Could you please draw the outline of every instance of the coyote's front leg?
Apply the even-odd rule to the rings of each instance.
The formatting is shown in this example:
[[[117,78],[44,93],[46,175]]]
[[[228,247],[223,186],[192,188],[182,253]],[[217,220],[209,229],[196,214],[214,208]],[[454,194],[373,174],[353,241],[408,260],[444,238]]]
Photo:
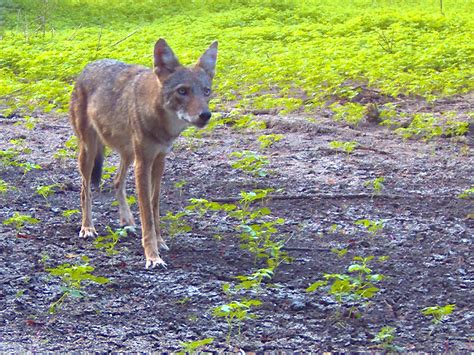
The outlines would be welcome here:
[[[166,267],[166,265],[159,255],[158,240],[155,227],[154,215],[152,205],[152,171],[154,159],[146,159],[145,155],[140,154],[135,156],[135,167],[136,183],[142,229],[142,244],[145,252],[146,260],[146,268],[153,266],[160,265]]]
[[[164,153],[160,153],[155,159],[152,170],[152,183],[153,187],[152,200],[152,208],[154,219],[154,225],[157,238],[158,246],[162,249],[167,250],[169,249],[161,235],[160,216],[160,194],[161,182],[164,170],[165,164],[165,159],[166,155]]]

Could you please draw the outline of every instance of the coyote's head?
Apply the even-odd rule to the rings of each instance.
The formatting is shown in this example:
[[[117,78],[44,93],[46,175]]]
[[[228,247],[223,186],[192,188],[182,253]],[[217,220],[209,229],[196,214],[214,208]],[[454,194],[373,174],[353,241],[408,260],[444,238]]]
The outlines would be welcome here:
[[[213,42],[210,46],[199,59],[197,63],[191,67],[185,67],[181,65],[173,52],[164,39],[160,39],[155,43],[154,56],[154,72],[161,84],[162,88],[161,92],[163,107],[168,111],[176,113],[178,118],[191,124],[198,127],[204,127],[210,119],[209,103],[211,92],[212,80],[214,76],[217,57],[217,41]]]

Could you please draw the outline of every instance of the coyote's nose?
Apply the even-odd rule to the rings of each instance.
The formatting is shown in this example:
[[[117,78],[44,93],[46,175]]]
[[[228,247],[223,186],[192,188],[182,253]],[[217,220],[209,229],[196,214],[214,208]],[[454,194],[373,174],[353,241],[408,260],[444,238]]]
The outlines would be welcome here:
[[[202,121],[207,122],[211,117],[211,112],[207,111],[203,112],[199,115],[199,117]]]

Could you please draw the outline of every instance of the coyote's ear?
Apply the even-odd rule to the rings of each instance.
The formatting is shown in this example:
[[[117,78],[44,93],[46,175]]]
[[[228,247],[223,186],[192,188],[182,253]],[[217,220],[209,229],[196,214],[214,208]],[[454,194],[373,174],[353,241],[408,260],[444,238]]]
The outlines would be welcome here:
[[[217,58],[218,41],[214,41],[210,46],[204,53],[200,58],[198,61],[197,66],[201,67],[211,78],[211,79],[214,77]]]
[[[160,38],[156,43],[154,49],[154,72],[160,80],[160,81],[165,79],[173,72],[180,66],[180,64],[177,58],[169,46],[164,39]]]

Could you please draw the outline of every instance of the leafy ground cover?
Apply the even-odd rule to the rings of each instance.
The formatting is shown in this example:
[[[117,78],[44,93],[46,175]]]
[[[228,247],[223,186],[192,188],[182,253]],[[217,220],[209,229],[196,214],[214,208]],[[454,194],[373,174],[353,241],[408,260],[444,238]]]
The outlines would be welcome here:
[[[0,351],[127,351],[160,350],[193,352],[197,349],[237,351],[287,350],[324,351],[472,351],[472,202],[472,44],[472,3],[468,1],[289,1],[127,1],[19,0],[2,3],[5,16],[1,43],[1,62],[0,233],[1,264]],[[172,249],[163,255],[169,269],[144,271],[139,237],[118,225],[111,181],[118,161],[114,154],[108,157],[100,190],[94,192],[94,215],[100,236],[94,240],[78,239],[80,180],[75,161],[76,140],[64,114],[74,78],[88,61],[108,57],[145,65],[151,64],[151,48],[158,37],[165,37],[186,65],[216,38],[220,41],[217,87],[213,107],[216,114],[207,130],[186,130],[169,158],[163,188],[163,227]],[[129,200],[137,214],[132,181]]]
[[[468,92],[472,87],[472,3],[468,1],[445,1],[442,14],[438,2],[386,1],[351,1],[350,5],[333,1],[216,1],[170,2],[150,1],[41,1],[21,0],[7,3],[6,25],[2,35],[1,80],[0,96],[10,95],[10,111],[26,105],[30,108],[65,110],[75,76],[89,61],[108,57],[149,66],[152,61],[152,46],[158,37],[165,37],[185,64],[194,59],[210,41],[217,38],[220,42],[216,107],[223,107],[231,101],[235,108],[272,110],[286,112],[298,110],[314,111],[331,104],[352,116],[361,105],[357,97],[365,87],[380,91],[381,96],[417,95],[429,100],[450,95]]]

